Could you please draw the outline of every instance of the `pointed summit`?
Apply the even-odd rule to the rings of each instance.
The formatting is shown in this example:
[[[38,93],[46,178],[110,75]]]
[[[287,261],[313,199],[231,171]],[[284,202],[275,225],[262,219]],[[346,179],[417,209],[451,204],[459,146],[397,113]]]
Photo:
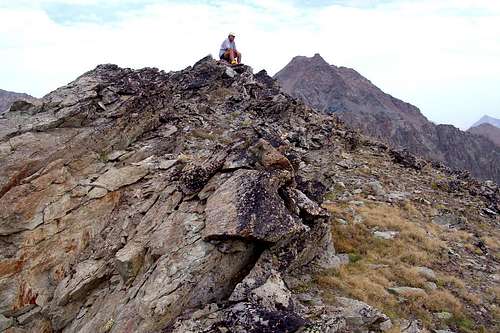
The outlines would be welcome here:
[[[476,127],[480,125],[485,123],[490,124],[496,127],[500,128],[500,119],[495,118],[487,115],[484,115],[484,116],[480,118],[480,120],[475,123],[471,126],[471,128]]]
[[[315,53],[312,57],[301,56],[297,56],[293,58],[289,65],[301,66],[326,66],[330,67],[330,66],[319,53]]]

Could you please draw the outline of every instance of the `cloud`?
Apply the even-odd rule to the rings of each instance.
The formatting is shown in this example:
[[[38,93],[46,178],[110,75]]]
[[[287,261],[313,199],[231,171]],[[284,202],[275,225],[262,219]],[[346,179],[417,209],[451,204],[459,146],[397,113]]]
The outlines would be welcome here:
[[[204,1],[118,0],[22,0],[0,2],[0,88],[26,92],[39,96],[68,82],[100,63],[111,63],[134,68],[153,66],[168,70],[178,70],[191,64],[208,53],[217,55],[219,46],[228,31],[236,31],[238,48],[243,52],[243,60],[257,70],[265,68],[272,74],[284,66],[293,56],[320,53],[330,63],[354,68],[389,93],[419,106],[428,117],[437,122],[451,122],[464,128],[485,112],[500,118],[500,98],[496,91],[500,78],[500,2],[487,0],[458,0],[384,1],[356,0],[319,1],[209,0]]]

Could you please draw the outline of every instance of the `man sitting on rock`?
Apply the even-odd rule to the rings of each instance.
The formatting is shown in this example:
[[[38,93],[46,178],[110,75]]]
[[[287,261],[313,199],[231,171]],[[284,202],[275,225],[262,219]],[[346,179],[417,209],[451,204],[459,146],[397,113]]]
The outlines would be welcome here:
[[[228,38],[224,40],[220,48],[219,56],[221,60],[224,60],[228,62],[233,65],[236,64],[240,64],[241,62],[241,53],[237,51],[237,49],[234,41],[235,37],[235,34],[231,32],[230,34],[229,32]]]

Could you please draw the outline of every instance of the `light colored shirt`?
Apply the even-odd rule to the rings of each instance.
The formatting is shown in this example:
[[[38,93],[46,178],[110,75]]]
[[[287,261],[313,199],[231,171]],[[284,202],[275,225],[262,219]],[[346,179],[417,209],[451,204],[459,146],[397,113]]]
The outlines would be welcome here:
[[[229,38],[226,38],[221,45],[219,54],[219,58],[224,54],[227,49],[232,49],[236,50],[236,46],[234,41],[232,42],[229,41]]]

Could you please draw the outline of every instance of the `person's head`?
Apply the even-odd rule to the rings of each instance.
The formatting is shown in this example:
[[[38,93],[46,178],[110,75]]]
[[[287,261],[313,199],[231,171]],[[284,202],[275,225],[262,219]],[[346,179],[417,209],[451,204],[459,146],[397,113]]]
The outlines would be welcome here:
[[[232,32],[230,32],[228,36],[228,39],[231,41],[229,42],[233,42],[235,38],[235,34]]]

